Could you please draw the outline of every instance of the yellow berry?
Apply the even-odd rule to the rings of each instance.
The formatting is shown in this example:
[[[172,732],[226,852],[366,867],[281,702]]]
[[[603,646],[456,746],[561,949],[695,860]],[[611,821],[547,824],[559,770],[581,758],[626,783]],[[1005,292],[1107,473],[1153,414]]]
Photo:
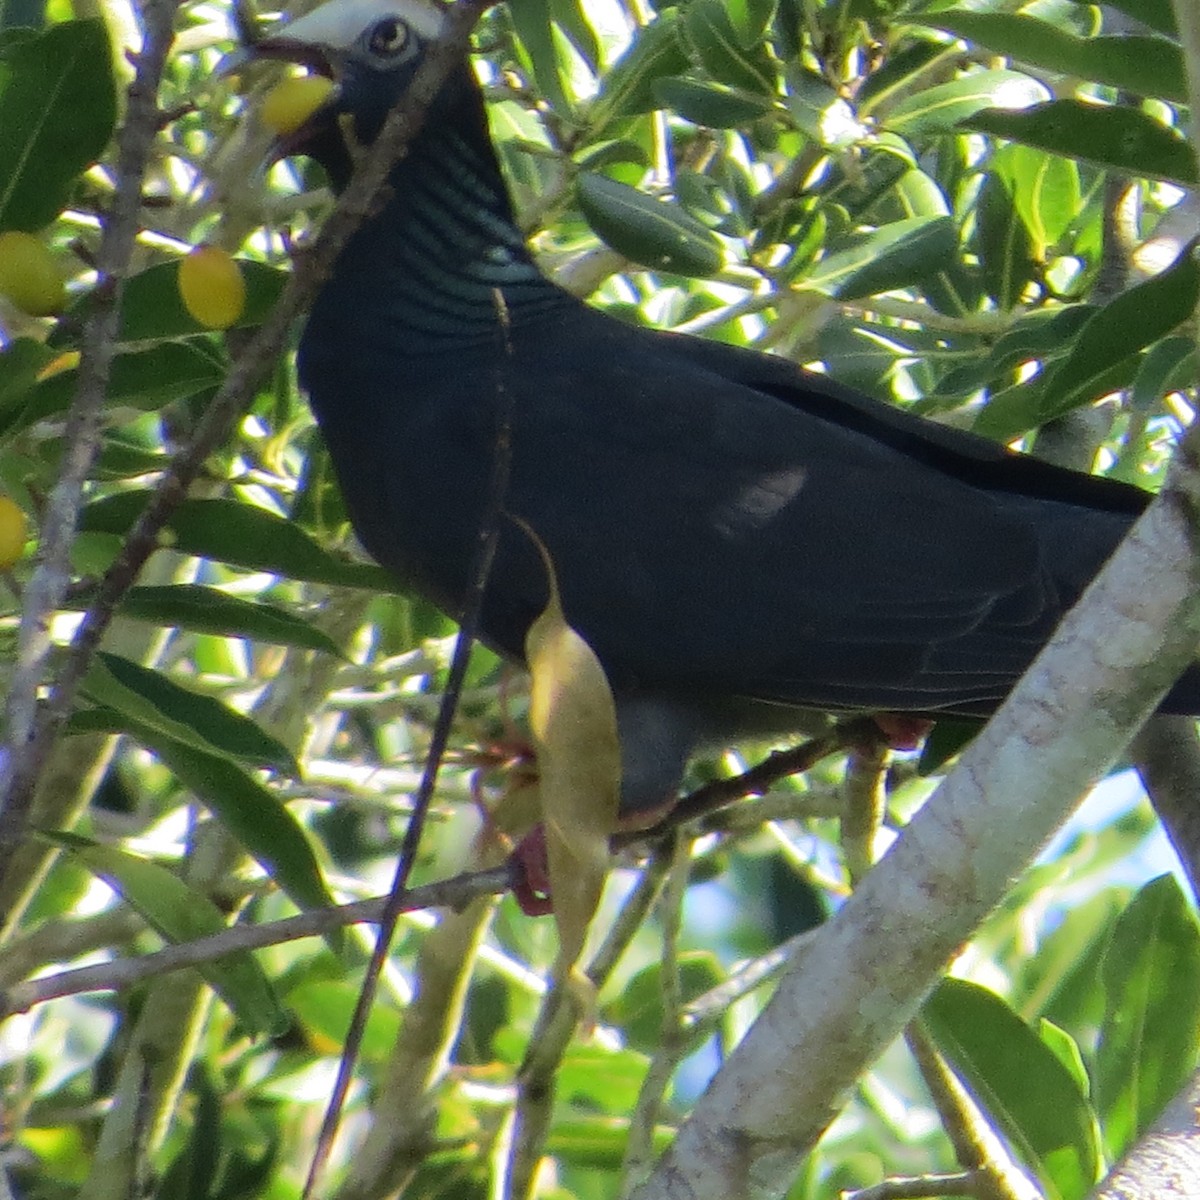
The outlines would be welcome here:
[[[8,231],[0,234],[0,293],[7,297],[17,308],[32,316],[46,316],[60,311],[65,303],[65,285],[49,249],[34,235],[17,231]]]
[[[0,495],[0,569],[7,569],[17,562],[23,553],[27,534],[27,522],[24,512],[12,499],[5,495]]]
[[[197,322],[210,328],[221,329],[228,328],[236,322],[244,310],[246,297],[245,283],[238,262],[225,251],[215,246],[199,246],[190,252],[179,264],[178,285],[183,304],[189,313]]]
[[[319,75],[305,75],[285,78],[274,86],[264,95],[260,109],[260,117],[264,125],[277,135],[286,135],[298,130],[328,98],[334,86],[330,79]]]

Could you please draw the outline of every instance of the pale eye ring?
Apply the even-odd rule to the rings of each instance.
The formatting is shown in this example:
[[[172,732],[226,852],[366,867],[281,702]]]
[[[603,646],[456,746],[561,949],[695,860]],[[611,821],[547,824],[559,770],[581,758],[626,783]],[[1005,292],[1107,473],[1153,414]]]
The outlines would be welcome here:
[[[402,51],[408,42],[409,31],[405,23],[395,18],[384,18],[371,29],[368,41],[368,47],[371,53],[383,57],[392,56]]]

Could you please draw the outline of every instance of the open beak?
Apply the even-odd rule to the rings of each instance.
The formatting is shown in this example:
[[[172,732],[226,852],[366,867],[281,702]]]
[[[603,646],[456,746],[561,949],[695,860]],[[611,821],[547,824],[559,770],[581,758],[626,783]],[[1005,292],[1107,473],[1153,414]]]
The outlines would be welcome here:
[[[277,36],[269,36],[252,45],[238,49],[225,57],[217,67],[217,76],[226,76],[242,70],[249,64],[263,60],[275,60],[305,67],[310,74],[321,76],[335,82],[327,97],[295,127],[276,133],[269,154],[270,163],[305,151],[314,138],[331,124],[337,114],[340,95],[336,82],[335,63],[323,47],[291,37],[282,32]]]

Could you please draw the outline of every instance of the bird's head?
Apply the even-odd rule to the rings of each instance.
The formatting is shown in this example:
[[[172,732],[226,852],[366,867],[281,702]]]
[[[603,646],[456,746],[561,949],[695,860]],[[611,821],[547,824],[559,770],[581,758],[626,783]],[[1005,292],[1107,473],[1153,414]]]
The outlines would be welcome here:
[[[302,153],[328,159],[331,146],[341,142],[337,119],[345,114],[353,119],[355,136],[360,143],[371,143],[391,108],[407,88],[428,46],[442,35],[445,24],[444,10],[432,0],[330,0],[305,15],[278,28],[247,51],[245,57],[256,59],[268,58],[298,63],[330,79],[335,85],[327,99],[297,128],[280,138],[277,151],[280,156]]]

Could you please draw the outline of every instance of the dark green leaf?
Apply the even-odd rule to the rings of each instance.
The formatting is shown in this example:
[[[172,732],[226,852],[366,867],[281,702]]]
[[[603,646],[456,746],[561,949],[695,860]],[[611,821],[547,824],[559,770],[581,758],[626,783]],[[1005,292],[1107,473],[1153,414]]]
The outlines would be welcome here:
[[[982,721],[952,717],[939,719],[923,744],[918,764],[918,771],[923,777],[939,773],[944,766],[972,741],[982,728]]]
[[[110,846],[93,843],[77,835],[62,832],[44,834],[116,890],[163,938],[174,944],[187,943],[229,928],[226,919],[213,902],[165,867]],[[197,969],[227,1004],[250,1034],[279,1034],[290,1021],[276,998],[273,988],[251,952],[237,951],[199,965]]]
[[[269,767],[298,777],[300,768],[289,750],[250,719],[214,699],[184,688],[166,675],[111,653],[99,652],[82,687],[87,697],[118,715],[131,717],[138,728],[149,726],[174,739],[207,752],[224,754],[255,766]]]
[[[761,45],[743,46],[732,24],[725,4],[720,0],[693,0],[684,11],[684,30],[689,44],[703,68],[713,80],[755,94],[770,96],[776,92],[776,75],[774,67]]]
[[[346,561],[328,553],[291,521],[253,505],[232,500],[186,500],[175,511],[166,528],[174,537],[173,547],[182,553],[211,558],[249,569],[266,571],[293,579],[386,591],[396,591],[396,579],[380,567]],[[81,516],[80,530],[125,535],[145,506],[149,494],[143,491],[127,491],[87,505]]]
[[[1034,255],[1030,235],[1015,206],[1009,186],[1001,177],[990,173],[983,183],[976,205],[977,239],[984,283],[988,293],[1002,310],[1010,310],[1020,303],[1030,283],[1037,278],[1038,264]]]
[[[913,38],[893,49],[878,68],[870,73],[858,91],[856,99],[859,112],[863,115],[890,111],[889,101],[895,96],[917,90],[921,81],[921,73],[946,52],[946,45],[938,38],[919,39]]]
[[[1189,336],[1177,334],[1151,346],[1142,360],[1132,387],[1130,398],[1133,408],[1148,414],[1156,412],[1162,403],[1163,397],[1172,391],[1193,386],[1198,375],[1195,339]]]
[[[1042,84],[1019,72],[999,69],[978,71],[951,81],[918,91],[900,101],[880,117],[884,128],[908,138],[919,138],[952,130],[963,121],[981,111],[993,108],[1010,109],[1034,104],[1046,98],[1046,89]]]
[[[678,75],[688,67],[688,61],[680,38],[678,17],[674,10],[669,10],[641,29],[633,43],[609,70],[590,112],[592,138],[598,137],[611,122],[652,110],[657,106],[652,89],[654,81],[665,76]]]
[[[1034,1032],[995,994],[965,980],[946,978],[926,1003],[922,1014],[943,1054],[1024,1159],[1056,1197],[1082,1197],[1096,1181],[1100,1160],[1095,1120],[1074,1076]]]
[[[152,751],[176,778],[209,806],[252,857],[257,860],[280,888],[302,909],[324,908],[336,903],[324,881],[314,851],[300,825],[276,795],[227,758],[180,743],[147,726],[138,728],[132,736]],[[341,934],[329,938],[335,947],[341,944]]]
[[[190,398],[220,384],[228,368],[227,361],[208,337],[185,342],[167,342],[145,350],[117,355],[113,361],[106,401],[111,409],[123,406],[142,410],[154,410],[174,401]],[[66,411],[70,404],[77,384],[77,370],[71,369],[53,374],[36,385],[26,396],[25,403],[0,414],[0,433],[9,432]]]
[[[515,28],[528,53],[537,86],[553,108],[562,116],[569,118],[572,108],[563,85],[562,63],[555,43],[550,7],[546,0],[509,0],[507,7]]]
[[[1193,316],[1200,294],[1200,268],[1194,258],[1194,245],[1188,245],[1169,269],[1119,295],[1089,318],[1069,354],[1045,381],[1040,423],[1107,393],[1108,373],[1160,339]]]
[[[187,1144],[172,1161],[164,1174],[158,1180],[153,1200],[223,1200],[223,1195],[214,1193],[213,1184],[221,1168],[221,1100],[205,1072],[200,1071],[198,1081],[193,1089],[196,1099],[192,1128]]]
[[[1101,105],[1072,99],[1053,100],[1018,112],[995,109],[979,111],[961,124],[973,131],[1008,139],[1071,158],[1126,172],[1190,185],[1198,181],[1195,157],[1187,141],[1175,131],[1139,109],[1118,105]]]
[[[1042,70],[1084,79],[1143,96],[1154,96],[1173,102],[1186,103],[1188,94],[1182,54],[1178,45],[1164,38],[1123,33],[1109,36],[1080,37],[1054,24],[1023,13],[977,12],[963,10],[924,15],[916,20],[951,33],[974,44]]]
[[[9,46],[0,67],[0,230],[37,231],[54,219],[66,204],[74,179],[97,159],[112,135],[117,114],[110,43],[102,20],[67,21]]]
[[[11,413],[20,411],[27,402],[39,376],[56,355],[43,344],[30,338],[18,338],[7,343],[0,352],[0,428],[8,425]]]
[[[1109,1152],[1114,1159],[1150,1125],[1193,1072],[1200,1038],[1200,929],[1174,877],[1164,874],[1143,887],[1118,920],[1102,966],[1107,1006],[1098,1039],[1095,1094]]]
[[[577,179],[577,194],[580,208],[590,225],[605,242],[620,253],[649,267],[689,276],[710,276],[721,268],[723,258],[720,243],[706,228],[678,205],[653,199],[634,188],[597,174],[583,173]]]
[[[910,285],[935,273],[951,260],[957,248],[957,236],[953,220],[948,217],[919,217],[895,222],[869,233],[852,237],[817,262],[800,282],[804,286],[847,301]]]
[[[741,47],[747,49],[753,46],[761,40],[774,17],[777,5],[776,0],[725,0],[725,8],[731,26]]]
[[[191,584],[137,587],[127,593],[120,607],[121,615],[165,626],[178,627],[212,635],[238,637],[320,651],[342,657],[341,651],[327,635],[301,618],[275,605],[242,599],[215,588]]]
[[[770,107],[770,102],[761,97],[749,96],[720,84],[706,83],[685,78],[670,77],[657,80],[653,87],[655,98],[661,104],[696,124],[713,128],[734,128],[745,124],[763,115]]]

